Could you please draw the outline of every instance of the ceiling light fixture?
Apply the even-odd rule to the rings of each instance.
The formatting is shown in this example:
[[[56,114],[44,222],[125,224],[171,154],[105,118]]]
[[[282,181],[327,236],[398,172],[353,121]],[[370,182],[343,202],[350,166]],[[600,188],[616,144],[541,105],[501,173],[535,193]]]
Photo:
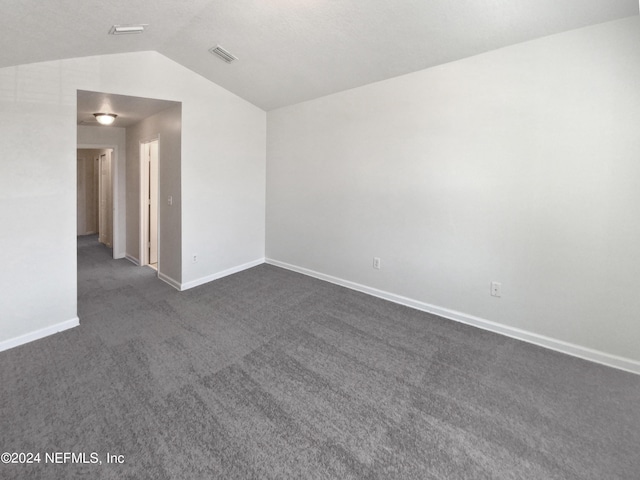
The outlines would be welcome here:
[[[137,34],[140,34],[144,32],[145,27],[148,24],[138,24],[134,25],[113,25],[108,33],[112,35]]]
[[[94,115],[96,119],[100,124],[105,125],[112,125],[115,120],[117,116],[116,114],[110,113],[94,113]]]
[[[236,57],[219,45],[217,45],[217,46],[210,49],[209,52],[217,56],[227,63],[230,63],[238,59]]]

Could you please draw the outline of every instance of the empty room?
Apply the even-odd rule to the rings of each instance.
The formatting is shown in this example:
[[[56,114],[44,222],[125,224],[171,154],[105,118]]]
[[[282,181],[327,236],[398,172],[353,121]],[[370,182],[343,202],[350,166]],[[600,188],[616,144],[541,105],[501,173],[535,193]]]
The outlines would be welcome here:
[[[331,1],[327,0],[104,2],[6,0],[0,3],[0,390],[0,479],[480,479],[635,480],[640,472],[640,20],[638,0]]]

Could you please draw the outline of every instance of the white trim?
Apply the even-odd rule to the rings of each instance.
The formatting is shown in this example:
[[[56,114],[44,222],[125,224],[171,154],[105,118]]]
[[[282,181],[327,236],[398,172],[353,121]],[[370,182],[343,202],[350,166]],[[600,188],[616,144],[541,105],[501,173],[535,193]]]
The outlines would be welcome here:
[[[471,315],[426,303],[321,273],[305,268],[268,258],[265,263],[293,271],[396,303],[452,320],[533,344],[576,357],[636,374],[640,374],[640,362],[634,360],[585,347],[488,320]]]
[[[184,291],[201,285],[224,277],[265,263],[264,257],[259,259],[219,272],[188,282],[182,284],[180,290]]]
[[[181,289],[181,283],[176,280],[172,278],[165,274],[158,271],[157,276],[158,278],[173,287],[180,291]]]
[[[148,219],[148,207],[147,203],[148,199],[148,190],[149,186],[147,180],[149,175],[148,170],[148,162],[145,161],[146,146],[148,142],[139,139],[139,150],[138,157],[140,174],[139,195],[139,265],[144,266],[148,265]]]
[[[160,157],[160,134],[158,133],[149,137],[139,139],[139,153],[138,155],[140,171],[140,193],[139,250],[140,266],[145,266],[149,265],[149,224],[150,220],[147,205],[147,200],[149,196],[149,162],[144,161],[143,157],[147,146],[155,141],[157,144],[157,159],[158,191],[156,192],[157,208],[157,253],[158,257],[157,266],[157,271],[160,272],[160,239],[161,241],[160,228],[161,206],[160,197],[160,180],[159,182],[161,164]]]
[[[38,330],[7,340],[0,342],[0,352],[43,338],[74,327],[79,326],[79,318],[75,316],[75,318]]]
[[[136,258],[131,255],[127,254],[126,254],[124,258],[125,258],[135,265],[140,266],[140,261]]]

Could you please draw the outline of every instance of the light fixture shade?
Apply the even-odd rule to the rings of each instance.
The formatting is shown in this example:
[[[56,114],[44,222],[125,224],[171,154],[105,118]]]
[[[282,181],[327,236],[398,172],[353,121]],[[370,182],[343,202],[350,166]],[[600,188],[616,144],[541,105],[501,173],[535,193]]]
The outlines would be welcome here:
[[[110,113],[94,113],[94,115],[96,119],[100,124],[105,125],[111,125],[115,120],[117,116],[116,114]]]

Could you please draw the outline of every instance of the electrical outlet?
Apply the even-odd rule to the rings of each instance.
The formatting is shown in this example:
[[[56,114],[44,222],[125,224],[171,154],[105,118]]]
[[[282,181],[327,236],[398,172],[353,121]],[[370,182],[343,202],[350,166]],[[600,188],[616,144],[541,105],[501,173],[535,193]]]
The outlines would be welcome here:
[[[495,282],[491,282],[491,291],[490,289],[491,296],[497,297],[501,297],[501,283],[494,281]]]
[[[381,269],[381,259],[378,257],[374,257],[373,260],[373,268],[378,270]]]
[[[195,263],[197,263],[197,255],[194,254],[192,258],[192,262]]]

